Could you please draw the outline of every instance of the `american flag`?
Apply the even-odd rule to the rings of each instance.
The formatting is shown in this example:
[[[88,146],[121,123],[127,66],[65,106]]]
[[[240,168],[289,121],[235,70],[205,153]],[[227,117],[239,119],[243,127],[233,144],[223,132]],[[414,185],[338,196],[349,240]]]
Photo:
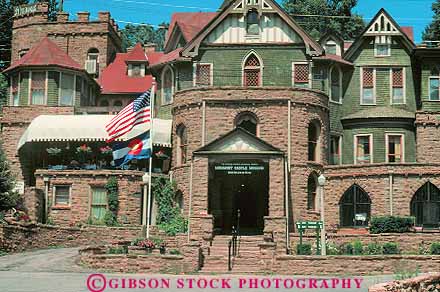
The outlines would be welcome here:
[[[106,126],[106,130],[108,134],[107,142],[109,143],[125,135],[131,131],[135,126],[146,123],[151,123],[150,94],[151,94],[150,90],[141,95],[128,105],[115,116]]]

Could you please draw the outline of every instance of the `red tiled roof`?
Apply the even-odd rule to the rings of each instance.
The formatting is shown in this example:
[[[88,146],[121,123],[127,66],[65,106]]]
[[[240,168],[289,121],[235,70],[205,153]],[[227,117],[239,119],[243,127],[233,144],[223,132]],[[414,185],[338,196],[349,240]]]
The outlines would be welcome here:
[[[152,83],[153,79],[151,75],[147,75],[144,77],[129,77],[127,74],[127,67],[126,60],[130,57],[130,53],[118,53],[113,63],[107,66],[103,71],[99,79],[100,84],[102,89],[102,94],[122,93],[123,94],[138,93],[142,93],[146,91],[152,87]]]
[[[402,31],[402,32],[406,34],[410,40],[414,42],[414,30],[412,26],[406,26],[404,27],[400,27]]]
[[[150,66],[156,66],[160,64],[165,64],[178,59],[180,56],[180,52],[181,52],[183,48],[178,48],[166,54],[164,54],[158,58],[156,62],[152,63],[150,59]]]
[[[156,64],[160,59],[160,58],[164,56],[164,52],[150,51],[152,52],[147,52],[147,56],[150,66],[152,65],[150,64]]]
[[[132,51],[127,54],[126,61],[148,61],[148,59],[141,44],[139,43],[137,43],[135,47],[132,50]]]
[[[313,59],[322,60],[327,60],[337,62],[343,64],[352,66],[354,64],[348,61],[343,59],[341,56],[332,54],[326,54],[326,55],[313,58]]]
[[[66,53],[53,42],[46,37],[45,37],[27,53],[19,60],[15,62],[8,68],[4,71],[9,71],[14,69],[18,67],[27,66],[56,66],[79,70],[83,70],[83,68]]]
[[[216,12],[194,12],[190,13],[175,13],[173,14],[168,32],[167,39],[168,40],[174,28],[177,24],[181,30],[184,37],[187,42],[191,41],[217,14]]]

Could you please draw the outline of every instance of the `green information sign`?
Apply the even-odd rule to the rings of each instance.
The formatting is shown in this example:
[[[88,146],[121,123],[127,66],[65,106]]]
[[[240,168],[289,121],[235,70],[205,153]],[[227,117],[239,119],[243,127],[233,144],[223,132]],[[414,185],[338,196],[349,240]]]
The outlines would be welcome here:
[[[299,232],[300,238],[300,245],[304,244],[303,243],[303,234],[306,229],[314,229],[316,232],[316,251],[317,255],[321,254],[321,249],[320,236],[320,232],[323,228],[323,222],[321,221],[298,221],[297,223],[296,221],[296,226]]]
[[[232,163],[228,162],[227,163],[223,163],[215,164],[213,169],[217,172],[229,175],[250,175],[258,173],[266,170],[266,168],[264,164],[253,163],[233,162]]]

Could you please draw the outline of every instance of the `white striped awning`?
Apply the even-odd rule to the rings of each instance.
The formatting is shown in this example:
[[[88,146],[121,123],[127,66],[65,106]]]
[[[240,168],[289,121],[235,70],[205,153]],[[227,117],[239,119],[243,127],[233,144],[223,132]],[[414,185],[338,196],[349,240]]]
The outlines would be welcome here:
[[[107,137],[107,133],[105,130],[105,126],[115,115],[41,115],[34,119],[21,137],[17,146],[17,151],[24,145],[29,142],[54,141],[105,141]],[[153,119],[153,144],[156,146],[171,147],[171,140],[172,120]]]

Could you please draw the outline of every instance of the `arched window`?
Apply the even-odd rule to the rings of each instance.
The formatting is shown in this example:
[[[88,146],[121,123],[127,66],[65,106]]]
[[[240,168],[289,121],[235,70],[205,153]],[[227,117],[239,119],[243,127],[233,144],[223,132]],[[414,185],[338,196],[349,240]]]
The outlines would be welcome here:
[[[330,97],[332,101],[340,103],[342,100],[342,73],[341,69],[337,66],[333,66],[331,70],[330,75],[330,87],[331,85],[330,92]]]
[[[184,208],[184,202],[183,193],[181,191],[177,191],[177,192],[174,199],[176,207],[178,207],[182,212]]]
[[[309,175],[307,187],[308,196],[307,201],[307,209],[310,210],[318,210],[319,208],[319,200],[317,197],[318,184],[317,183],[317,176],[314,172]]]
[[[177,128],[176,132],[177,138],[177,165],[179,166],[185,164],[187,161],[187,146],[188,142],[187,135],[187,130],[185,126],[180,124]]]
[[[86,64],[86,70],[89,74],[96,75],[99,73],[99,50],[95,48],[92,48],[88,50]]]
[[[250,10],[247,14],[246,20],[247,22],[247,34],[250,35],[258,35],[260,34],[260,30],[259,19],[258,11],[253,9],[254,10]]]
[[[113,106],[118,107],[122,107],[122,101],[118,100],[116,100],[115,102],[114,100]]]
[[[174,74],[172,68],[168,66],[169,67],[166,67],[162,73],[162,103],[164,104],[168,104],[172,103],[173,99],[174,89]]]
[[[320,159],[320,133],[321,131],[320,126],[318,121],[313,121],[309,124],[308,131],[308,160],[311,161],[319,161]]]
[[[261,63],[257,56],[253,53],[251,53],[246,59],[244,64],[243,73],[243,85],[246,87],[250,87],[261,86],[262,82],[261,71]]]
[[[238,127],[243,129],[257,136],[258,132],[257,129],[258,125],[258,121],[256,115],[250,112],[243,112],[245,113],[241,113],[236,117],[235,122],[235,127]]]
[[[371,212],[371,200],[369,196],[362,188],[355,184],[348,189],[343,195],[339,202],[340,216],[340,227],[359,227],[368,226],[370,218]]]
[[[101,100],[100,102],[100,106],[103,107],[108,107],[109,105],[109,104],[108,100]]]
[[[435,227],[439,227],[440,223],[440,191],[435,185],[430,182],[428,182],[421,187],[420,187],[414,195],[411,201],[411,216],[416,217],[416,226],[423,226],[429,228]]]

